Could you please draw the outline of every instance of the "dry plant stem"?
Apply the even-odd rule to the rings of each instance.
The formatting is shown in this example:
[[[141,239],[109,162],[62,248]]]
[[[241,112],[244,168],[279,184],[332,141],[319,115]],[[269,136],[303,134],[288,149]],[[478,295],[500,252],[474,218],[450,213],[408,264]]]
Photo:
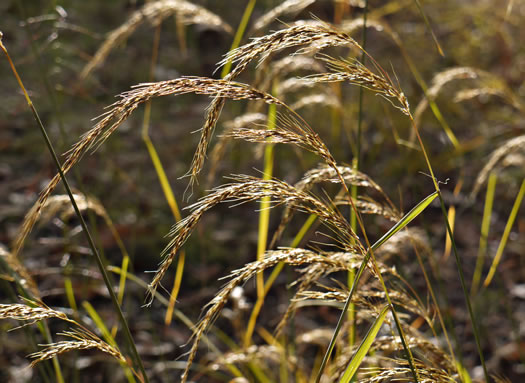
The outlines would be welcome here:
[[[112,284],[106,272],[104,265],[89,231],[86,223],[78,207],[66,177],[65,176],[52,144],[40,118],[26,90],[6,49],[1,40],[2,35],[0,31],[0,47],[4,52],[8,60],[12,70],[16,78],[36,121],[43,136],[49,151],[57,168],[58,172],[73,206],[94,256],[111,298],[112,302],[117,313],[126,337],[130,347],[142,374],[145,382],[149,382],[141,359],[138,353],[130,331],[119,304],[116,296],[114,292]]]
[[[448,221],[448,214],[440,190],[438,182],[434,175],[433,170],[418,129],[411,115],[410,117],[412,125],[415,132],[433,182],[436,191],[440,201],[440,205],[447,229],[447,232],[451,239],[452,246],[463,292],[469,313],[470,319],[472,326],[478,353],[482,366],[486,382],[491,382],[485,362],[481,345],[478,326],[477,325],[472,307],[469,294],[467,290],[464,274],[451,227]]]

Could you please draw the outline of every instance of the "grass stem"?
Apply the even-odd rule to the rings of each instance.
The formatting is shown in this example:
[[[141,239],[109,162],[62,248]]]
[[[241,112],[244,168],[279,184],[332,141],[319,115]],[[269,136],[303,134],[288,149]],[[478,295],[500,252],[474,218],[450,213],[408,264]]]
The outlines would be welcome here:
[[[28,105],[42,134],[47,147],[51,155],[75,211],[94,257],[100,272],[101,273],[122,327],[136,362],[143,376],[144,382],[149,382],[141,359],[136,348],[130,329],[120,307],[111,282],[108,276],[104,265],[89,231],[86,223],[79,209],[61,165],[45,128],[40,118],[36,109],[33,104],[13,63],[1,39],[2,35],[0,31],[0,47],[4,52],[11,67],[13,73],[25,97]]]

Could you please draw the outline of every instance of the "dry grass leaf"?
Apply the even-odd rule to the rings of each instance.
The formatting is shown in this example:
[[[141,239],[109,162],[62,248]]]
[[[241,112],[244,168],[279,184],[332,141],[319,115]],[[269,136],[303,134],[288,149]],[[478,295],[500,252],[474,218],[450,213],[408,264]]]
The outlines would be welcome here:
[[[186,24],[202,24],[222,29],[229,33],[233,32],[232,28],[217,15],[209,11],[203,7],[184,0],[159,0],[146,3],[143,7],[132,14],[125,23],[111,32],[90,61],[84,67],[80,75],[81,78],[86,78],[94,68],[101,65],[105,60],[113,48],[124,41],[142,24],[147,21],[155,26],[159,24],[166,18],[174,14],[177,14],[177,19]]]

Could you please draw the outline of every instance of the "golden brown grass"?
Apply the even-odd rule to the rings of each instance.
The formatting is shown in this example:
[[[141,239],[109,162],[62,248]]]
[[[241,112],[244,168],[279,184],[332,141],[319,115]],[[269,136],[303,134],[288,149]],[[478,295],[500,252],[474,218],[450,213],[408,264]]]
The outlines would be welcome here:
[[[145,4],[142,8],[136,11],[128,18],[126,22],[116,29],[110,32],[107,37],[94,56],[85,66],[81,72],[80,77],[85,78],[98,66],[102,65],[107,57],[114,48],[125,41],[142,23],[148,22],[154,26],[159,25],[166,18],[174,14],[177,16],[177,20],[184,24],[202,24],[222,29],[228,33],[232,33],[232,28],[217,15],[211,12],[203,7],[184,0],[156,0]]]
[[[302,368],[310,373],[312,366],[306,366],[300,352],[289,356],[291,347],[281,338],[297,312],[307,311],[308,306],[323,305],[339,309],[348,298],[351,280],[343,285],[337,278],[354,273],[370,250],[361,219],[359,219],[364,241],[346,214],[349,204],[358,218],[361,214],[375,215],[367,224],[377,225],[373,234],[382,233],[390,222],[400,222],[403,215],[375,180],[353,167],[341,165],[321,138],[320,127],[311,127],[296,111],[308,107],[327,106],[342,116],[347,105],[329,83],[349,83],[374,92],[411,119],[412,116],[407,98],[395,77],[394,79],[350,35],[363,30],[364,19],[345,20],[339,28],[317,20],[290,23],[280,30],[256,38],[225,55],[218,65],[234,64],[233,70],[222,80],[188,76],[154,83],[142,83],[119,95],[119,98],[69,152],[63,170],[66,173],[91,149],[99,148],[142,105],[158,97],[191,93],[213,97],[206,113],[200,139],[187,175],[196,183],[206,161],[207,151],[226,99],[251,101],[246,113],[221,125],[225,128],[211,155],[210,184],[221,163],[227,140],[232,138],[261,145],[290,144],[314,155],[323,163],[309,170],[295,184],[245,175],[233,175],[228,183],[217,187],[188,207],[190,213],[173,227],[160,264],[150,283],[151,304],[173,261],[208,211],[223,202],[235,205],[255,203],[269,197],[271,207],[282,207],[282,216],[269,247],[273,249],[297,211],[316,216],[331,233],[320,233],[330,243],[316,243],[311,248],[280,248],[266,251],[260,260],[249,263],[225,277],[229,280],[205,307],[199,323],[192,328],[193,337],[181,381],[188,380],[200,343],[229,302],[234,301],[234,310],[240,310],[236,292],[252,278],[285,264],[300,274],[288,285],[293,295],[275,329],[275,337],[266,328],[259,328],[265,343],[214,354],[210,369],[235,371],[235,373],[250,377],[250,368],[283,365],[279,367],[293,371]],[[390,263],[396,257],[407,263],[410,243],[430,254],[430,242],[422,229],[416,227],[398,233],[373,254],[374,265],[364,273],[352,300],[356,316],[346,323],[337,341],[339,351],[320,381],[339,381],[357,349],[351,334],[366,329],[390,299],[398,315],[408,346],[417,358],[416,368],[421,382],[458,382],[467,381],[457,375],[459,361],[434,342],[438,331],[433,327],[437,308],[421,299]],[[103,63],[113,49],[123,42],[146,21],[156,26],[175,13],[179,22],[207,24],[231,33],[231,28],[220,18],[201,7],[182,0],[161,0],[147,3],[110,34],[80,75],[85,77]],[[131,364],[116,346],[110,345],[59,310],[52,309],[41,302],[0,305],[0,318],[32,322],[54,318],[76,325],[77,329],[60,333],[70,339],[49,344],[45,348],[31,355],[32,365],[73,350],[96,349],[129,366]],[[524,110],[522,100],[499,77],[472,67],[456,67],[438,73],[415,111],[415,126],[420,126],[423,114],[448,84],[470,79],[471,88],[455,91],[454,102],[463,102],[481,96],[498,96],[520,112]],[[18,258],[25,240],[40,217],[44,222],[58,214],[66,221],[73,214],[67,199],[63,196],[51,196],[60,180],[56,175],[26,216],[11,253],[0,248],[0,255],[19,278],[19,283],[38,298],[38,285]],[[355,379],[358,382],[414,381],[406,361],[398,359],[405,350],[390,318],[372,346],[374,352],[364,359],[364,365]],[[478,176],[471,195],[474,199],[490,172],[499,167],[519,165],[523,160],[524,135],[511,138],[493,152]],[[319,328],[302,328],[292,341],[300,348],[324,348],[331,338],[324,322]],[[279,16],[300,12],[315,1],[285,1],[255,21],[254,30],[261,31]],[[98,200],[78,193],[73,195],[82,212],[89,209],[106,219],[110,218]],[[403,49],[399,35],[382,21],[373,19],[365,25],[386,33]],[[257,61],[255,86],[233,81]],[[265,105],[279,106],[274,126],[267,128],[273,121],[262,109]],[[342,50],[366,54],[369,65],[365,65]],[[359,194],[351,195],[348,185],[355,186]],[[344,52],[344,58],[334,58],[334,52]],[[325,251],[325,244],[341,251]],[[237,373],[231,366],[242,366],[242,373]],[[264,286],[264,295],[276,278]],[[238,375],[235,381],[250,380]],[[331,55],[318,53],[325,48]],[[305,88],[316,90],[304,95]],[[384,117],[393,122],[388,111]]]
[[[126,358],[122,355],[118,349],[108,344],[83,326],[60,311],[52,309],[40,301],[36,301],[26,300],[26,303],[18,304],[14,303],[8,304],[0,304],[0,319],[10,319],[20,321],[30,321],[17,329],[46,319],[55,318],[68,322],[76,326],[76,328],[58,334],[74,339],[47,344],[43,344],[44,348],[29,355],[30,358],[35,359],[31,363],[32,367],[45,360],[51,359],[61,354],[76,350],[96,349],[111,356],[121,363],[128,364]]]

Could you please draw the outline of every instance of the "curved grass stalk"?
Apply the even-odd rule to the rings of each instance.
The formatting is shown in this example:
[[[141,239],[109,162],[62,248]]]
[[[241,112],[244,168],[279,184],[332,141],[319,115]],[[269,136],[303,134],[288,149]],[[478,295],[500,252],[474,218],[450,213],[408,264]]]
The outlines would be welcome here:
[[[149,382],[141,359],[137,350],[130,331],[119,304],[116,296],[113,290],[112,284],[107,274],[101,257],[97,249],[89,231],[86,223],[78,207],[70,187],[46,130],[39,116],[37,111],[32,102],[5,47],[2,42],[2,35],[0,31],[0,47],[4,52],[11,67],[13,73],[24,95],[28,105],[31,110],[45,141],[48,149],[56,166],[62,181],[69,197],[72,205],[79,220],[91,250],[96,260],[98,268],[102,275],[120,322],[125,331],[125,335],[133,354],[135,361],[138,365],[143,378],[146,383]]]

